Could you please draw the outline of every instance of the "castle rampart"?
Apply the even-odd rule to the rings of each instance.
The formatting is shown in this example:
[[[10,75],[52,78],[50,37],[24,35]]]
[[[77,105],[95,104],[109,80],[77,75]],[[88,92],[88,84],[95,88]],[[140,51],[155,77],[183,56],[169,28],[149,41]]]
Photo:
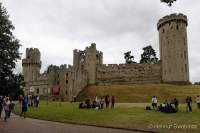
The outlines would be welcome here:
[[[103,85],[106,84],[126,84],[145,83],[161,83],[161,64],[160,62],[156,64],[118,64],[101,65],[97,66],[97,84]]]

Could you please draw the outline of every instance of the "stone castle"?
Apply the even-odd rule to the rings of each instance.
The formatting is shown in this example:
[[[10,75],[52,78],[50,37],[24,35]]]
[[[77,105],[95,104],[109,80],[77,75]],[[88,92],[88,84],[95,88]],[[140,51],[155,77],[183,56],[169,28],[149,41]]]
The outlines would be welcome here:
[[[83,51],[74,49],[73,54],[73,66],[69,65],[65,65],[57,66],[50,65],[44,73],[40,73],[41,66],[40,53],[38,49],[34,48],[26,49],[26,58],[22,60],[23,72],[25,84],[25,88],[24,90],[26,94],[32,93],[36,95],[53,95],[52,87],[56,85],[60,87],[60,97],[64,100],[71,100],[73,96],[77,96],[86,86],[91,85],[98,85],[121,84],[153,83],[189,83],[189,74],[188,55],[187,32],[187,26],[188,24],[186,15],[180,14],[171,14],[160,19],[157,24],[157,28],[159,32],[160,56],[160,61],[155,64],[141,64],[137,63],[133,64],[111,64],[107,65],[103,64],[103,52],[96,50],[96,44],[92,44]]]

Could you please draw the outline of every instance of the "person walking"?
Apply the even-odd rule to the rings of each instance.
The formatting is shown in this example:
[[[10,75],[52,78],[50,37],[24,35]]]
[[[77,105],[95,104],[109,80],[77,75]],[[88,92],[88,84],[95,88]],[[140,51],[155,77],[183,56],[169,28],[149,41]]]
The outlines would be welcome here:
[[[199,94],[196,98],[197,107],[200,109],[200,97]]]
[[[112,96],[111,103],[112,103],[111,108],[114,108],[115,102],[115,96]]]
[[[24,97],[22,101],[22,111],[20,115],[21,118],[23,114],[24,118],[26,118],[26,113],[28,109],[28,98],[26,97]]]
[[[10,118],[12,109],[13,104],[12,106],[12,101],[10,97],[8,97],[9,102],[10,101],[8,114],[8,118]]]
[[[192,102],[192,98],[188,96],[186,99],[186,112],[192,112],[192,105],[191,107]]]
[[[1,114],[3,110],[3,98],[4,97],[0,96],[0,117],[1,119]]]
[[[5,99],[4,97],[3,109],[4,107],[5,114],[4,121],[6,122],[9,117],[9,111],[10,101],[8,97],[6,97]]]

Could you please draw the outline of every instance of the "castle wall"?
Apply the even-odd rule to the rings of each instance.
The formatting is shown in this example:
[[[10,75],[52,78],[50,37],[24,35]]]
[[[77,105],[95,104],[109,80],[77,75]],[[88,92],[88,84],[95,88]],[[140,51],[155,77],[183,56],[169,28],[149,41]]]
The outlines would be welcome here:
[[[77,72],[73,73],[74,75],[74,80],[72,80],[72,88],[73,86],[72,91],[72,95],[70,96],[77,96],[88,84],[88,79],[89,81],[88,76],[88,75],[87,71],[82,69],[83,70],[78,70]]]
[[[27,95],[31,94],[32,95],[45,95],[43,96],[47,95],[48,84],[47,80],[36,80],[38,81],[33,81],[27,82],[27,83],[24,90],[25,90],[25,94]],[[30,88],[31,89],[35,90],[32,92],[30,92]]]
[[[113,84],[125,84],[144,83],[160,83],[161,81],[161,64],[160,62],[156,64],[121,64],[119,65],[115,64],[105,65],[101,65],[97,66],[97,83],[98,85]]]
[[[59,81],[60,91],[60,95],[62,99],[63,100],[67,100],[68,98],[67,93],[69,92],[67,91],[68,85],[68,70],[67,72],[68,68],[67,70],[67,65],[61,65],[59,71]]]

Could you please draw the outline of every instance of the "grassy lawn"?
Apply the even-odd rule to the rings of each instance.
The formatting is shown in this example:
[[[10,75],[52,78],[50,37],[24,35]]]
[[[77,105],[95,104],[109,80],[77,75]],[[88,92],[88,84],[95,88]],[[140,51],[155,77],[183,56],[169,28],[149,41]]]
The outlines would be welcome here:
[[[200,94],[200,86],[190,85],[179,85],[159,84],[143,84],[139,85],[133,84],[135,85],[117,85],[97,86],[91,86],[85,89],[79,94],[78,99],[80,101],[84,100],[86,98],[90,98],[95,99],[93,98],[97,95],[99,97],[104,96],[107,94],[116,96],[116,98],[117,102],[126,103],[146,103],[151,102],[151,97],[155,95],[156,96],[158,97],[158,101],[162,102],[166,100],[170,100],[175,97],[179,99],[180,102],[185,103],[185,99],[187,96],[191,96],[194,100],[198,94],[199,96]]]
[[[147,111],[143,109],[149,104],[142,103],[144,104],[136,103],[138,104],[130,103],[131,104],[125,103],[121,103],[117,104],[115,109],[93,110],[95,109],[78,109],[78,103],[72,103],[64,102],[60,104],[59,102],[51,102],[47,105],[46,101],[42,101],[39,106],[39,108],[29,108],[27,116],[33,118],[46,120],[55,121],[66,123],[70,122],[75,123],[83,124],[102,125],[109,126],[126,128],[135,129],[140,129],[154,131],[164,132],[168,133],[173,132],[177,132],[184,133],[182,132],[196,133],[200,132],[200,110],[196,109],[196,105],[193,105],[193,112],[189,113],[185,112],[185,105],[181,104],[179,113],[173,114],[169,114],[153,111]],[[20,108],[18,104],[16,107],[16,113],[19,114],[20,112]],[[186,125],[188,126],[192,125],[191,129],[187,129],[187,127],[182,127]],[[171,124],[175,125],[168,129]],[[180,129],[176,129],[177,127],[178,124]]]

